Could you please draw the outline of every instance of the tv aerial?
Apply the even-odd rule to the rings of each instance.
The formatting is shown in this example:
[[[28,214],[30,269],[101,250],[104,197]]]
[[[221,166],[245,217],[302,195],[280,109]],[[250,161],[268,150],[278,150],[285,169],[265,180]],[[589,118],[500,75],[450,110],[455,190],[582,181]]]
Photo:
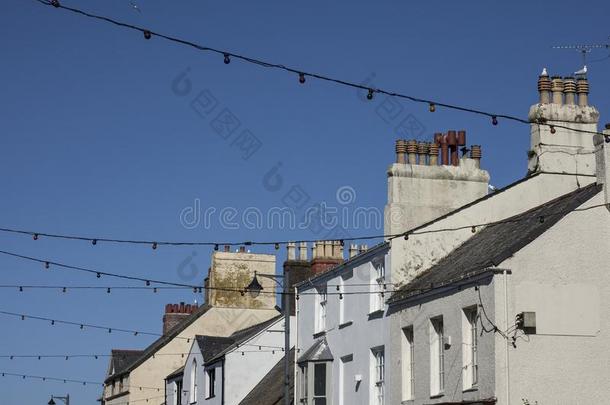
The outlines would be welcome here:
[[[553,46],[552,49],[571,50],[575,50],[581,53],[582,56],[583,66],[587,66],[587,54],[591,53],[594,49],[606,49],[610,50],[610,37],[608,37],[608,43],[604,44],[587,44],[565,45],[561,45]],[[596,62],[610,57],[610,54],[608,56],[598,60],[589,61],[589,63]]]

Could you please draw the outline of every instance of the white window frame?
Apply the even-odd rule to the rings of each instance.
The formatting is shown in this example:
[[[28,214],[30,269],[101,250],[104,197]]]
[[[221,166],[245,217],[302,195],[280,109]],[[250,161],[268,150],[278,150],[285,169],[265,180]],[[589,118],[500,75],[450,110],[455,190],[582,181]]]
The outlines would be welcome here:
[[[340,325],[346,322],[345,305],[346,295],[342,294],[344,295],[337,295],[339,298],[339,323]],[[343,277],[341,276],[338,281],[339,281],[339,293],[341,294],[344,292],[345,288],[345,281]]]
[[[316,333],[322,332],[326,330],[327,324],[327,286],[326,285],[317,288],[316,301]]]
[[[346,379],[347,375],[346,372],[346,368],[353,360],[353,354],[349,354],[341,357],[339,367],[339,405],[346,405],[346,387],[350,385],[347,383]]]
[[[475,387],[478,382],[478,329],[477,325],[478,315],[478,309],[476,305],[463,309],[462,314],[462,372],[463,389],[465,390]]]
[[[371,294],[370,295],[370,311],[371,313],[383,310],[385,305],[385,288],[386,284],[385,269],[385,262],[371,262],[372,267],[370,289]]]
[[[440,395],[444,392],[445,378],[444,349],[444,330],[443,317],[441,316],[430,319],[430,392],[432,396]]]
[[[402,329],[402,341],[401,350],[402,354],[401,358],[402,372],[402,400],[405,401],[414,399],[415,393],[415,356],[414,333],[413,325]]]
[[[384,405],[385,397],[385,356],[384,347],[382,346],[371,349],[371,404],[376,405]]]
[[[189,403],[191,404],[196,402],[197,400],[197,362],[196,358],[193,358],[193,360],[191,364],[190,377],[190,382]]]
[[[300,378],[299,381],[299,402],[303,404],[308,404],[308,370],[307,363],[299,365]]]

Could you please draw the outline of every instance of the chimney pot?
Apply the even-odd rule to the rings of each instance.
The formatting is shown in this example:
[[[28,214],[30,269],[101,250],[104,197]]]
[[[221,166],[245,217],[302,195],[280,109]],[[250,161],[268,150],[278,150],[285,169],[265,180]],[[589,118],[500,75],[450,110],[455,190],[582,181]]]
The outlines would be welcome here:
[[[438,143],[431,143],[429,146],[429,164],[432,166],[436,166],[438,165],[438,161],[439,147]],[[435,137],[436,139],[436,134]]]
[[[307,261],[308,255],[308,250],[307,252],[308,246],[307,242],[302,242],[300,243],[299,256],[300,260],[305,261]]]
[[[565,105],[573,105],[575,104],[576,82],[574,78],[572,77],[565,77],[564,80]]]
[[[588,102],[589,86],[588,81],[586,78],[582,77],[577,80],[577,90],[576,90],[578,94],[578,105],[582,107],[587,106],[588,106]]]
[[[230,252],[230,245],[225,245],[224,248],[224,252]]]
[[[400,164],[402,164],[406,163],[406,141],[402,139],[398,139],[400,140],[396,140],[395,151],[396,149],[396,162]]]
[[[296,260],[296,244],[293,242],[289,242],[287,245],[287,260]]]
[[[427,156],[429,149],[429,145],[425,142],[420,142],[417,144],[418,162],[421,165],[427,165]]]
[[[239,253],[245,253],[246,249],[245,250],[245,246],[240,246],[239,249]]]
[[[551,81],[548,75],[540,75],[538,81],[538,88],[540,99],[540,104],[548,104],[550,101]]]
[[[350,244],[349,251],[349,258],[351,258],[355,257],[358,253],[358,245],[356,244]]]
[[[558,76],[554,76],[552,79],[552,103],[560,105],[563,104],[563,96],[564,84],[562,79]]]
[[[471,157],[475,162],[476,167],[480,169],[480,162],[482,155],[481,145],[471,145],[471,151],[470,153]]]
[[[457,132],[457,146],[465,146],[466,144],[466,132],[465,130],[461,130]]]
[[[417,163],[416,157],[417,151],[417,141],[415,140],[409,140],[406,145],[408,156],[408,163],[412,165],[418,164]]]

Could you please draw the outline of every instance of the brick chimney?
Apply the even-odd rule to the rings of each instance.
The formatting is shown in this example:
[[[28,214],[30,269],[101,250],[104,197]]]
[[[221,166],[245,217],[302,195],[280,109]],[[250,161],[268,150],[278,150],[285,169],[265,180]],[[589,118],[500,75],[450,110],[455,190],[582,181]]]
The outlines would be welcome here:
[[[530,107],[528,118],[531,123],[531,144],[529,153],[528,172],[533,173],[541,172],[586,175],[591,176],[596,174],[593,138],[593,134],[573,131],[575,129],[596,132],[599,118],[599,113],[596,108],[590,105],[588,100],[589,86],[586,74],[581,74],[563,78],[555,76],[550,80],[545,69],[538,79],[539,102]],[[568,128],[562,128],[551,126],[554,124]],[[549,125],[539,125],[543,123]]]
[[[284,281],[288,284],[290,293],[295,285],[313,276],[311,263],[308,260],[308,247],[307,242],[301,242],[298,246],[298,255],[297,252],[297,244],[293,242],[287,244],[287,259],[283,265],[283,273],[285,277]],[[291,315],[295,315],[295,305],[293,299],[289,304],[289,310]]]
[[[314,243],[313,253],[311,263],[311,270],[313,275],[319,274],[344,262],[343,253],[343,247],[339,241],[319,241]]]
[[[432,142],[418,142],[414,140],[396,140],[396,162],[388,168],[388,200],[384,214],[384,228],[386,234],[398,234],[445,214],[487,194],[489,178],[489,173],[479,167],[482,155],[480,144],[466,148],[466,131],[449,130],[445,133],[435,133]]]
[[[182,302],[179,304],[167,304],[165,307],[165,313],[163,317],[163,335],[164,335],[173,328],[197,310],[198,306],[194,303],[193,305]]]

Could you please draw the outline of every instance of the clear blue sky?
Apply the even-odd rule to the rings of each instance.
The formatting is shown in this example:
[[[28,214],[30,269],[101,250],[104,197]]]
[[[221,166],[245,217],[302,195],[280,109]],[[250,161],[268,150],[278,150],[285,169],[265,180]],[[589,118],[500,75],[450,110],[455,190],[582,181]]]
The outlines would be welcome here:
[[[348,185],[357,191],[355,204],[383,208],[386,197],[386,168],[394,157],[395,126],[411,114],[426,129],[420,138],[430,139],[433,132],[466,128],[470,143],[483,145],[483,166],[490,171],[495,187],[505,185],[525,175],[529,127],[502,121],[494,128],[486,118],[439,109],[432,115],[425,106],[402,102],[399,116],[386,122],[378,113],[383,97],[364,103],[353,90],[310,80],[301,86],[295,76],[232,61],[227,67],[219,56],[205,54],[155,38],[148,41],[136,33],[92,21],[27,0],[7,0],[0,14],[1,73],[0,156],[0,226],[63,233],[146,239],[205,240],[292,239],[317,237],[307,230],[226,230],[217,225],[187,229],[180,224],[180,212],[199,198],[202,207],[258,208],[263,211],[282,204],[282,197],[291,185],[298,185],[315,201],[335,202],[337,188]],[[209,45],[359,82],[374,73],[376,86],[433,99],[522,116],[537,99],[536,77],[545,65],[552,74],[565,75],[582,67],[577,52],[552,50],[554,44],[607,42],[609,3],[601,0],[577,3],[572,1],[455,2],[355,1],[331,2],[239,1],[231,2],[138,0],[139,13],[126,1],[67,1],[63,3]],[[0,310],[159,332],[164,303],[200,300],[191,292],[76,292],[0,290]],[[133,247],[41,240],[2,234],[0,249],[73,264],[152,278],[200,283],[208,269],[210,249]],[[90,331],[0,316],[0,354],[109,353],[111,348],[144,348],[153,338]],[[70,394],[75,404],[94,404],[101,388],[6,378],[0,380],[2,404],[46,404],[50,395]],[[122,285],[126,282],[88,276],[0,256],[1,284]],[[1,371],[102,381],[107,360],[0,360]],[[210,125],[214,115],[227,107],[258,139],[263,146],[247,161],[229,140],[221,138]],[[590,65],[591,102],[601,111],[602,123],[610,120],[610,99],[603,94],[610,88],[610,59]],[[205,89],[219,102],[211,117],[201,118],[189,106],[190,99]],[[172,80],[189,66],[193,92],[182,98],[172,92]],[[279,161],[284,182],[277,192],[263,186],[264,174]],[[194,253],[197,275],[191,280],[181,275],[180,265]],[[348,229],[351,234],[378,232],[382,229]],[[590,59],[604,58],[608,52],[598,51]]]

